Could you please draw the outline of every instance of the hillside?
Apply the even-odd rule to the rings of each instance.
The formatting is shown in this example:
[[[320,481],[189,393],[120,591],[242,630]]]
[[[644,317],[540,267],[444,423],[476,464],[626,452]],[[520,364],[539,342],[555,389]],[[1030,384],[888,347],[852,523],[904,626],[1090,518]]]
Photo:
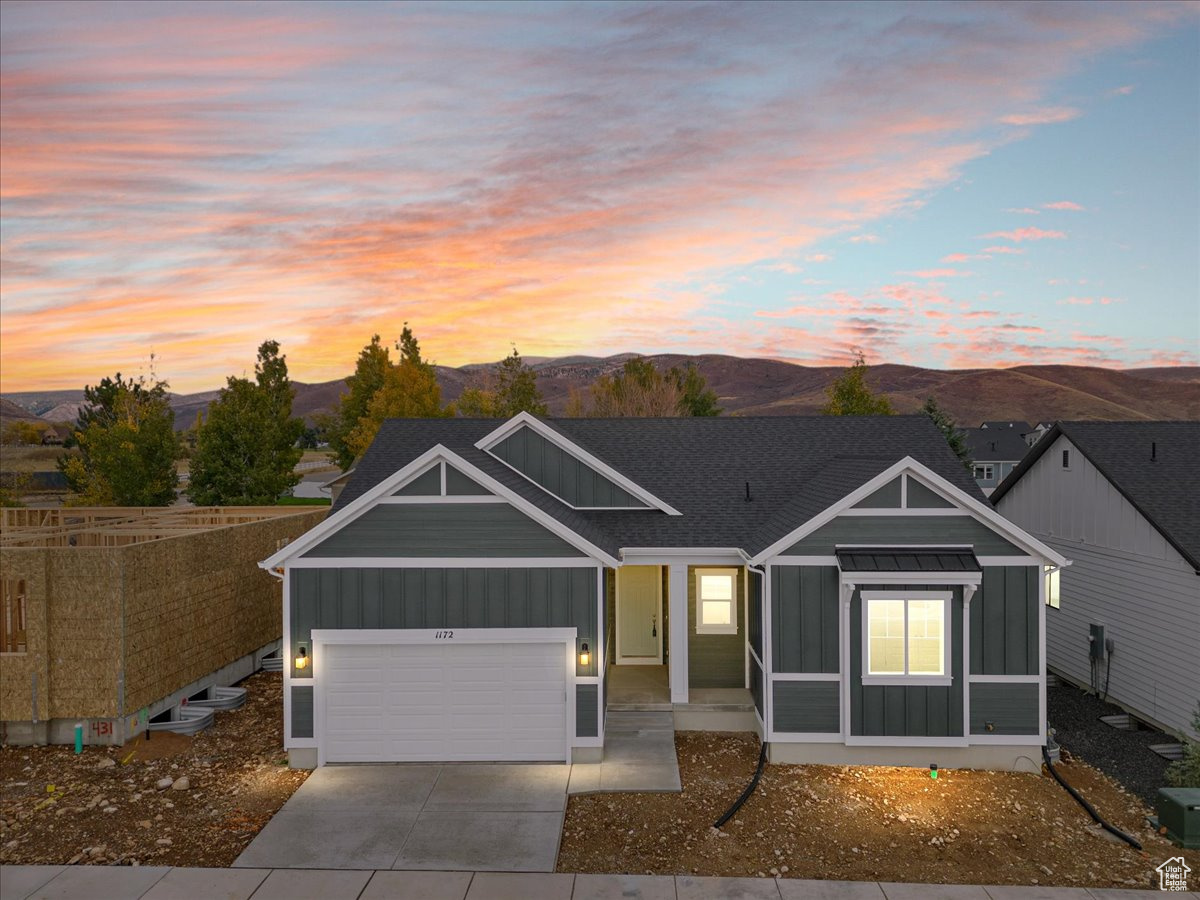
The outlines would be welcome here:
[[[869,382],[874,390],[887,394],[899,412],[915,412],[930,395],[959,422],[969,426],[985,420],[1017,419],[1033,422],[1060,419],[1200,419],[1200,367],[1152,368],[1121,370],[1066,365],[1022,366],[1009,369],[938,370],[884,363],[870,368]],[[816,414],[825,401],[825,388],[843,370],[835,367],[808,367],[777,360],[741,358],[721,355],[661,355],[648,357],[661,368],[694,362],[717,393],[727,414],[757,415]],[[631,353],[602,358],[581,356],[529,361],[552,413],[562,413],[571,389],[583,390],[598,377],[618,370]],[[83,391],[4,393],[3,399],[52,420],[72,420]],[[296,383],[295,411],[310,421],[315,415],[332,409],[345,384],[341,379],[322,383]],[[455,400],[465,387],[485,381],[490,364],[475,364],[456,368],[436,367],[444,401]],[[212,391],[171,397],[178,429],[188,428],[217,393]]]

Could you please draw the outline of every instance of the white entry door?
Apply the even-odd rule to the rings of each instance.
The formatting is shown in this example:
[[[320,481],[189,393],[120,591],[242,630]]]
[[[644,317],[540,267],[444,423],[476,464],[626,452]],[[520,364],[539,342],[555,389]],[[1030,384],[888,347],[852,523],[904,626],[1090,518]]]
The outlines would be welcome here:
[[[617,650],[617,664],[662,664],[663,624],[661,620],[661,571],[659,566],[622,566],[617,571],[616,612]]]
[[[323,722],[319,736],[324,762],[516,761],[563,761],[568,750],[565,649],[563,643],[446,643],[428,644],[331,644],[324,648],[321,675]]]

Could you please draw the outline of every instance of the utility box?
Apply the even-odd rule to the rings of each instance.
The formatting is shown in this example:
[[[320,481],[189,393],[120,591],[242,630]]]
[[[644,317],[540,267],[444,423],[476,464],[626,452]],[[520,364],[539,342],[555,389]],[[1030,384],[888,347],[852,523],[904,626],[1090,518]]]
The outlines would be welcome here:
[[[1200,788],[1163,788],[1158,791],[1156,799],[1157,818],[1160,826],[1165,827],[1168,837],[1173,843],[1186,849],[1200,849]]]
[[[1089,649],[1089,657],[1096,660],[1103,660],[1105,656],[1105,625],[1093,623],[1090,624]]]

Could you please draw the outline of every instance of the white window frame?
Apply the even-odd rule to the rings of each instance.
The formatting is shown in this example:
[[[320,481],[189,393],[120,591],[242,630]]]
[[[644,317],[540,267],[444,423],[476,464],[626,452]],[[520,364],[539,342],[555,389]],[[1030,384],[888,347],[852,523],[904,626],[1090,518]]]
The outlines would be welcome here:
[[[1050,608],[1061,609],[1061,567],[1046,564],[1043,568],[1043,577],[1045,584],[1045,605]]]
[[[992,480],[994,477],[994,469],[992,464],[977,464],[974,466],[975,470],[975,478],[978,480]],[[980,470],[982,470],[982,474],[980,474]]]
[[[695,587],[695,634],[702,635],[738,634],[737,617],[737,592],[738,569],[721,567],[722,568],[698,568],[694,569]],[[725,576],[730,579],[731,591],[729,624],[707,625],[702,622],[702,617],[704,600],[701,589],[703,576]],[[710,602],[723,602],[721,601],[706,601]]]
[[[951,668],[953,636],[951,601],[953,597],[953,591],[861,591],[861,683],[867,685],[948,686],[954,682]],[[871,600],[906,600],[904,623],[905,668],[907,673],[908,661],[908,600],[940,600],[943,604],[943,675],[911,675],[907,674],[869,675],[869,626],[868,605]]]

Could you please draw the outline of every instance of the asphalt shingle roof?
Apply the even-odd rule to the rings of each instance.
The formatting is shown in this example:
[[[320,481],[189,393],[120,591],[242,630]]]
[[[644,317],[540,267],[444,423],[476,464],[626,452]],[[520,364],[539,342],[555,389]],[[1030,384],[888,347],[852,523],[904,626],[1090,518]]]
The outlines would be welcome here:
[[[974,498],[986,503],[976,483],[948,446],[941,432],[924,416],[862,417],[783,417],[645,418],[641,419],[554,419],[550,426],[680,512],[678,517],[655,511],[574,511],[474,445],[502,423],[494,419],[395,419],[386,421],[334,507],[343,507],[438,443],[446,446],[611,555],[625,547],[736,547],[755,554],[907,455],[913,457]],[[747,482],[752,499],[745,500]]]
[[[1030,448],[1025,442],[1019,430],[1006,428],[969,428],[963,430],[973,461],[980,462],[1019,461],[1029,452]]]
[[[1200,448],[1200,421],[1119,422],[1097,421],[1058,422],[1046,433],[1019,466],[998,486],[991,499],[996,503],[1031,468],[1061,434],[1066,436],[1103,475],[1131,502],[1196,569],[1200,572],[1200,468],[1197,464],[1197,452]]]

